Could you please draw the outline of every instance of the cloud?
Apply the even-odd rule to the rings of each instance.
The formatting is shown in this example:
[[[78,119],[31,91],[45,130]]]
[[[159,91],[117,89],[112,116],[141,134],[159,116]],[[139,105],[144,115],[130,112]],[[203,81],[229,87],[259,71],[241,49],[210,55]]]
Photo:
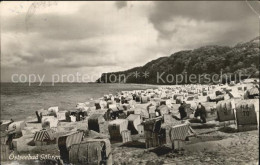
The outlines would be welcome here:
[[[154,8],[149,16],[149,20],[153,25],[155,29],[159,32],[160,39],[166,39],[170,40],[179,30],[183,28],[183,26],[188,26],[189,22],[197,22],[214,23],[214,22],[223,25],[222,28],[226,28],[228,24],[234,24],[233,30],[241,27],[234,27],[239,24],[244,27],[249,25],[242,24],[248,19],[251,20],[249,27],[245,28],[246,32],[250,31],[255,30],[252,25],[258,26],[259,20],[244,1],[228,2],[206,1],[194,1],[184,2],[178,1],[166,2],[160,1],[162,2],[154,2]],[[181,19],[186,20],[187,25],[183,25],[183,21],[177,22]],[[256,3],[250,3],[255,6],[260,5]],[[217,34],[217,36],[225,37],[225,36]],[[243,31],[240,32],[243,33]]]
[[[116,1],[115,4],[118,9],[123,9],[121,8],[127,7],[127,1]]]
[[[33,70],[39,72],[48,71],[48,74],[55,72],[61,73],[63,72],[86,69],[91,74],[96,68],[100,72],[116,71],[118,69],[123,70],[128,69],[137,65],[142,65],[146,62],[154,58],[149,48],[156,44],[156,37],[157,33],[149,23],[145,15],[146,8],[140,3],[132,3],[131,8],[126,11],[118,11],[114,4],[110,2],[93,2],[84,3],[80,2],[76,10],[61,13],[52,11],[48,12],[39,11],[34,13],[29,19],[26,19],[26,12],[15,15],[6,13],[2,20],[6,23],[1,27],[2,35],[2,68],[7,76],[6,72],[10,73],[16,71],[21,70],[28,72]],[[8,76],[3,79],[11,79]],[[19,64],[19,70],[17,67]]]
[[[194,2],[190,1],[186,2],[171,2],[125,1],[116,2],[108,1],[102,1],[98,2],[57,2],[57,5],[47,5],[36,8],[28,17],[28,12],[32,6],[32,2],[4,2],[1,11],[1,56],[1,78],[8,81],[13,73],[39,73],[51,76],[51,74],[66,74],[78,72],[96,75],[106,72],[119,71],[142,65],[152,60],[162,56],[167,56],[177,51],[188,49],[192,49],[211,44],[228,45],[234,44],[238,42],[250,40],[259,34],[259,30],[258,19],[245,2]]]
[[[70,14],[65,16],[58,14],[40,14],[36,15],[28,20],[26,20],[26,14],[22,14],[18,16],[14,16],[6,17],[2,20],[6,23],[3,25],[2,30],[7,32],[28,33],[37,33],[43,37],[51,39],[60,40],[67,40],[65,39],[74,40],[78,40],[97,36],[102,35],[102,32],[105,31],[104,27],[100,26],[100,20],[90,19],[83,15],[75,14]]]

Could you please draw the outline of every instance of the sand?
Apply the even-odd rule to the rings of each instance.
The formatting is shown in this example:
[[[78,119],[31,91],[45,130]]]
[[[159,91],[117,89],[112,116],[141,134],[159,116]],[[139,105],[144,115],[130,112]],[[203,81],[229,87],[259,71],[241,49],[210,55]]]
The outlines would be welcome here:
[[[250,164],[254,165],[258,164],[259,156],[259,130],[244,132],[234,133],[225,133],[218,131],[209,134],[203,135],[211,137],[213,136],[219,138],[209,138],[207,139],[211,141],[204,140],[208,137],[200,138],[202,139],[196,138],[187,142],[183,152],[174,153],[168,148],[165,147],[158,151],[167,153],[159,156],[155,152],[154,154],[153,149],[148,149],[129,147],[119,147],[119,144],[113,146],[113,154],[114,164],[118,165],[121,164],[129,164],[134,165],[138,164],[142,165],[146,165],[157,164],[155,165],[167,164],[172,165],[177,164],[181,164],[185,165],[190,164],[228,164],[226,165],[235,164]]]

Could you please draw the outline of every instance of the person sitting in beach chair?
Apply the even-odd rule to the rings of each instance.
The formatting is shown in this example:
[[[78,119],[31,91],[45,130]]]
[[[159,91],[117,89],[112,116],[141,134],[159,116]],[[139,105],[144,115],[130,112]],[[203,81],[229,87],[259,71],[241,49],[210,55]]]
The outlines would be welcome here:
[[[194,115],[194,116],[196,119],[199,115],[201,120],[203,122],[201,123],[206,123],[206,110],[204,106],[200,103],[199,103]]]

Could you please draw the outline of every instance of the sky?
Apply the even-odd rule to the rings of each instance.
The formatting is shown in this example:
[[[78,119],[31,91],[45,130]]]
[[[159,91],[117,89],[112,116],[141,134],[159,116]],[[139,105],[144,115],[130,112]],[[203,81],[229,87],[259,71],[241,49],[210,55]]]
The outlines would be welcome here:
[[[94,81],[103,73],[126,70],[134,67],[141,66],[152,60],[164,56],[169,56],[175,52],[193,49],[208,45],[218,45],[233,46],[239,43],[248,41],[259,36],[259,11],[260,4],[256,2],[236,1],[173,1],[169,2],[165,1],[120,1],[116,2],[112,1],[92,1],[85,2],[81,1],[75,2],[46,1],[36,2],[31,1],[29,2],[1,2],[1,82],[11,82],[13,74],[26,74],[45,75],[44,81],[52,81],[53,75],[62,75],[75,74],[88,75],[92,78],[90,81]]]

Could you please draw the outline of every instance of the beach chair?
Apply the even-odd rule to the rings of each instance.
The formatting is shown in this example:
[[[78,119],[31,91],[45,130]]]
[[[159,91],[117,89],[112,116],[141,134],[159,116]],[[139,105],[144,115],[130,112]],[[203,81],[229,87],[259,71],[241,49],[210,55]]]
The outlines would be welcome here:
[[[34,141],[36,146],[39,146],[51,144],[55,144],[55,135],[56,135],[54,130],[52,129],[45,129],[35,132],[33,140]]]

